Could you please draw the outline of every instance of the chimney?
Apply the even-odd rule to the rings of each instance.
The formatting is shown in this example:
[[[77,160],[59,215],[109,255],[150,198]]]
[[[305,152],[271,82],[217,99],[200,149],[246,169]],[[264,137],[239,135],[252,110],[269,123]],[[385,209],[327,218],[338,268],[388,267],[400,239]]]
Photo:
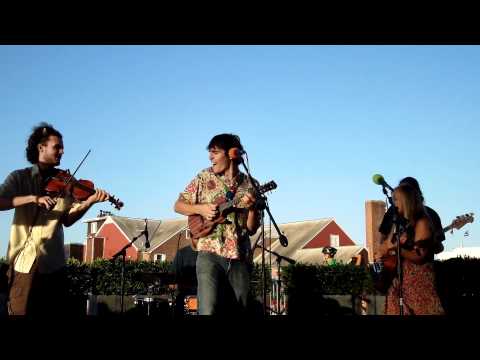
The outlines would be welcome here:
[[[368,200],[365,204],[366,231],[366,245],[368,252],[368,258],[369,262],[373,262],[375,252],[378,248],[380,243],[381,235],[378,230],[384,215],[386,211],[386,202],[379,200]]]

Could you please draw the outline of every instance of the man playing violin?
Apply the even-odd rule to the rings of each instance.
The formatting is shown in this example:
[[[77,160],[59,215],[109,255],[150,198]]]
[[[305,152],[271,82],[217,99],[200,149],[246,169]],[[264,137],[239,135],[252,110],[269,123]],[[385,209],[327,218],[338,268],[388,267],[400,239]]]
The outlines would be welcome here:
[[[255,233],[259,225],[259,212],[255,207],[256,201],[252,185],[246,175],[239,170],[239,160],[235,155],[235,151],[243,151],[239,137],[232,134],[221,134],[213,137],[207,147],[212,166],[202,171],[194,178],[180,195],[174,206],[176,212],[188,216],[199,214],[204,218],[211,221],[219,216],[219,203],[235,199],[239,201],[235,209],[226,216],[226,221],[217,224],[209,234],[199,238],[196,246],[198,253],[196,265],[198,309],[199,315],[209,315],[218,314],[226,310],[226,295],[233,292],[238,311],[245,312],[247,308],[247,300],[249,287],[251,246],[249,236]]]
[[[99,188],[83,202],[75,202],[68,188],[60,195],[47,195],[44,191],[46,181],[61,170],[57,169],[64,151],[64,147],[61,133],[48,124],[42,123],[34,128],[28,140],[26,151],[27,160],[34,166],[13,171],[0,186],[0,210],[15,209],[7,253],[7,258],[10,265],[9,274],[9,290],[8,309],[10,315],[61,315],[65,310],[66,282],[63,226],[71,226],[83,216],[93,204],[107,200],[110,195]]]

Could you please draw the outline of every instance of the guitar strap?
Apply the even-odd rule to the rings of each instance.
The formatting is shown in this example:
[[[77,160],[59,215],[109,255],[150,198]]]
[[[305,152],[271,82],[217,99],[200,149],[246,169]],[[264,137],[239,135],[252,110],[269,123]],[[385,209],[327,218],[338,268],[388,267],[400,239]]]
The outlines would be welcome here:
[[[228,201],[233,201],[237,193],[238,188],[242,185],[245,180],[246,176],[240,171],[234,180],[232,186],[230,187],[226,185],[222,178],[218,176],[219,181],[223,184],[225,191],[225,196]],[[237,239],[241,242],[242,236],[242,232],[238,225],[237,213],[233,212],[234,221],[236,225],[235,227],[237,234]],[[225,229],[223,224],[218,224],[222,229],[222,241],[226,240],[223,238]]]
[[[219,181],[223,185],[225,193],[225,197],[227,201],[231,201],[234,199],[236,192],[238,188],[238,185],[235,178],[233,181],[233,183],[231,187],[227,186],[227,185],[221,176],[216,175],[216,177]],[[217,227],[221,229],[221,238],[220,240],[223,244],[225,240],[224,237],[225,227],[223,223],[219,223],[218,225],[217,223]],[[240,172],[236,177],[240,176]]]

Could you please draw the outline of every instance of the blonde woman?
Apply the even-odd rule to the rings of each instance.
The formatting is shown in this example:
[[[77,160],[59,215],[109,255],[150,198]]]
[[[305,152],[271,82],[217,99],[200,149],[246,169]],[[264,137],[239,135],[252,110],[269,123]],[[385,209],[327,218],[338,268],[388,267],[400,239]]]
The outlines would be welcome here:
[[[442,315],[444,311],[435,288],[435,277],[433,265],[433,260],[435,241],[434,243],[431,221],[424,207],[421,196],[414,188],[403,183],[395,189],[393,196],[395,205],[398,211],[399,216],[406,220],[406,227],[400,235],[400,256],[402,268],[403,311],[405,315]],[[399,279],[395,278],[388,290],[385,308],[385,315],[400,315],[399,296]],[[390,241],[390,250],[397,247]]]

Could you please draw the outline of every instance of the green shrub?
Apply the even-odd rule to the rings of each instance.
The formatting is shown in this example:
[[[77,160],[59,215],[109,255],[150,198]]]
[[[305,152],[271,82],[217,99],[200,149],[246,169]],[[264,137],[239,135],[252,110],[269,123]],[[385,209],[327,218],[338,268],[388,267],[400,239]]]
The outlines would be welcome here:
[[[122,262],[120,258],[113,261],[101,259],[96,259],[90,266],[90,270],[91,292],[95,294],[99,294],[110,295],[114,294],[121,295],[121,280]],[[154,281],[150,281],[141,274],[154,273],[161,274],[168,273],[170,262],[126,261],[124,275],[124,290],[126,295],[139,294],[145,294],[149,291],[148,286],[153,285]],[[153,287],[153,293],[158,293],[158,287]]]
[[[283,279],[287,294],[290,296],[300,292],[317,292],[320,294],[351,294],[374,293],[373,282],[370,274],[366,268],[350,265],[345,265],[341,264],[334,266],[325,266],[306,264],[297,264],[284,267],[283,274]]]
[[[291,315],[334,315],[353,314],[352,308],[341,307],[337,301],[325,296],[326,295],[353,295],[352,300],[356,295],[374,293],[372,277],[366,268],[349,265],[339,264],[335,266],[324,266],[309,264],[302,264],[298,263],[284,267],[283,274],[283,280],[288,301],[288,313]]]
[[[288,308],[289,314],[300,313],[310,311],[314,306],[320,314],[333,313],[339,310],[329,303],[326,295],[347,295],[374,294],[373,280],[368,269],[351,265],[339,265],[332,267],[298,263],[282,267],[282,281],[285,293],[288,297]],[[478,314],[480,310],[478,306],[480,299],[480,259],[464,258],[456,258],[443,261],[434,261],[437,280],[437,290],[447,314]],[[82,263],[70,257],[67,262],[68,291],[74,301],[78,302],[85,298],[88,293],[103,295],[121,295],[121,258],[114,261],[99,259],[90,264]],[[165,274],[171,271],[169,262],[125,261],[125,295],[146,294],[152,282],[143,276],[145,273],[154,274]],[[251,275],[250,297],[258,302],[262,299],[263,280],[261,264],[254,264]],[[266,294],[271,292],[272,280],[270,276],[270,267],[266,266]],[[8,266],[6,258],[0,258],[0,266],[5,270]],[[153,287],[153,294],[163,290],[159,287]]]
[[[250,297],[254,299],[261,299],[263,294],[264,281],[262,269],[260,264],[254,264],[250,277]],[[269,266],[265,266],[266,278],[266,292],[267,294],[271,292],[272,284],[272,280],[270,274],[271,274],[271,270]]]

